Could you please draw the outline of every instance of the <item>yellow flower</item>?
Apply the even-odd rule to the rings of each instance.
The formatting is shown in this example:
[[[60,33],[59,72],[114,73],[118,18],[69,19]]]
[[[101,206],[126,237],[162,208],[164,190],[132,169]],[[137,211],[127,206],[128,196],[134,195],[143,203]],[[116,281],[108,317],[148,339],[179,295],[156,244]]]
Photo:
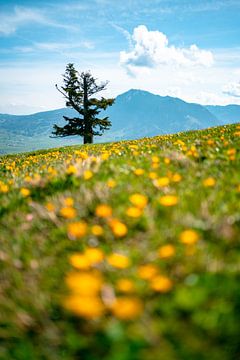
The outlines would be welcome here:
[[[87,224],[85,222],[79,221],[80,222],[75,222],[68,224],[67,228],[68,236],[71,238],[80,238],[86,235],[87,231]]]
[[[68,287],[73,293],[78,294],[82,296],[96,296],[101,290],[103,282],[101,275],[97,272],[69,272],[65,280]]]
[[[64,204],[67,206],[72,207],[74,205],[74,201],[72,197],[68,197],[64,199]]]
[[[166,245],[165,245],[159,248],[158,253],[159,257],[162,258],[168,258],[174,256],[176,251],[174,246],[170,244]]]
[[[109,205],[103,204],[99,205],[98,205],[95,211],[95,214],[99,217],[104,217],[102,218],[110,217],[112,214],[112,209]]]
[[[140,316],[143,311],[143,305],[140,299],[131,297],[120,297],[122,298],[117,298],[111,306],[111,310],[113,314],[113,315],[122,320],[129,320],[134,319]]]
[[[77,170],[75,166],[71,165],[66,169],[66,174],[71,175],[76,174]]]
[[[155,179],[154,182],[153,182],[156,187],[165,187],[169,185],[170,181],[168,177],[160,177],[162,178]]]
[[[71,255],[69,259],[70,264],[74,267],[80,270],[87,270],[90,268],[90,264],[91,265],[89,260],[85,255],[76,253],[76,254]]]
[[[108,160],[109,156],[110,156],[109,153],[105,152],[106,153],[102,153],[101,158],[103,160]]]
[[[174,195],[164,195],[159,198],[159,203],[164,206],[168,207],[176,205],[178,202],[178,197]]]
[[[177,174],[173,174],[172,179],[173,182],[180,182],[182,180],[182,176],[180,174],[176,173]]]
[[[23,197],[27,197],[30,196],[30,190],[26,188],[22,188],[21,187],[20,192]]]
[[[126,235],[128,231],[127,226],[123,223],[120,221],[116,219],[111,219],[109,223],[109,227],[110,226],[112,231],[114,235],[118,237],[122,237]]]
[[[152,159],[152,163],[159,163],[160,161],[159,157],[155,156],[153,156]]]
[[[101,301],[98,297],[94,296],[80,296],[76,294],[70,294],[65,300],[63,304],[66,309],[72,312],[76,315],[87,319],[94,319],[99,317],[103,314],[104,310],[104,307]]]
[[[92,234],[96,236],[100,236],[103,235],[103,230],[102,226],[98,225],[93,225],[91,229]]]
[[[95,265],[103,261],[104,257],[104,254],[102,250],[95,248],[87,248],[84,253],[85,256],[88,260],[91,265]]]
[[[150,172],[148,175],[150,179],[155,180],[158,176],[156,172]]]
[[[73,207],[67,206],[62,208],[61,207],[60,214],[61,216],[67,219],[71,219],[75,217],[76,217],[77,214],[75,209]]]
[[[83,174],[83,178],[86,180],[88,180],[92,178],[93,176],[93,175],[92,171],[88,170],[85,170]]]
[[[139,266],[138,271],[138,276],[143,279],[146,280],[148,280],[152,278],[157,274],[159,270],[158,270],[157,266],[150,264],[145,264],[147,265],[143,265]]]
[[[134,194],[129,197],[130,202],[137,207],[141,209],[142,209],[146,206],[148,202],[148,198],[144,195],[137,193]]]
[[[214,187],[216,183],[216,181],[213,177],[209,177],[207,178],[203,181],[203,185],[206,187]]]
[[[112,266],[120,269],[124,269],[130,266],[130,261],[128,257],[124,255],[117,253],[113,253],[107,257],[107,259],[108,263]]]
[[[172,281],[167,277],[165,276],[159,275],[155,277],[151,280],[151,281],[150,285],[152,289],[158,292],[166,293],[172,289],[173,285]]]
[[[9,186],[3,183],[0,183],[0,192],[3,193],[7,193],[9,190]]]
[[[164,163],[168,165],[169,163],[170,165],[171,160],[168,158],[164,158]]]
[[[143,170],[145,169],[137,168],[139,169],[135,169],[134,172],[135,175],[139,176],[143,175],[145,171]]]
[[[107,186],[110,188],[114,188],[116,185],[116,181],[112,179],[109,179],[107,182]]]
[[[196,243],[199,239],[199,235],[196,231],[189,229],[182,231],[179,238],[182,243],[188,245],[192,245]]]
[[[140,217],[142,214],[142,209],[141,209],[137,207],[129,207],[126,211],[127,216],[131,217],[136,218]]]
[[[53,203],[49,202],[45,205],[46,209],[50,212],[54,212],[55,211],[55,207]]]
[[[135,289],[134,284],[131,280],[124,278],[120,279],[119,279],[116,285],[117,289],[122,292],[126,293],[133,292]]]

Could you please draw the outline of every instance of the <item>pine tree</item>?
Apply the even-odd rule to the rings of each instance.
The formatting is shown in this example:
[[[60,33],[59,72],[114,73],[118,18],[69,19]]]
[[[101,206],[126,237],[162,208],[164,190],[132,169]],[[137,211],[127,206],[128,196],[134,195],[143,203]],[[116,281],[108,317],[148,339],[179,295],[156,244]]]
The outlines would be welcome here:
[[[100,118],[98,116],[102,110],[106,110],[106,108],[114,103],[114,99],[111,98],[107,99],[102,96],[100,100],[92,96],[106,89],[108,82],[104,82],[99,85],[96,84],[96,80],[89,71],[79,74],[74,67],[74,64],[70,63],[66,67],[65,73],[63,77],[64,86],[59,89],[58,85],[56,85],[57,90],[63,95],[66,100],[66,106],[75,110],[79,113],[80,116],[71,118],[63,116],[67,123],[65,126],[61,127],[55,124],[52,134],[56,137],[63,137],[75,135],[83,136],[84,144],[93,142],[93,136],[101,136],[105,130],[109,130],[111,123],[108,119],[108,117]]]

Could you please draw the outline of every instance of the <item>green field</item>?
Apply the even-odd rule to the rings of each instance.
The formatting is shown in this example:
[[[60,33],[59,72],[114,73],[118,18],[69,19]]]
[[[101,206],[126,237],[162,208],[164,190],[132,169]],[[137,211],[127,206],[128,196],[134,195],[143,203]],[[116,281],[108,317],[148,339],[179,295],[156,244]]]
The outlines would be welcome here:
[[[239,324],[240,318],[240,125],[236,124],[203,130],[115,143],[68,147],[0,157],[0,355],[0,359],[35,360],[41,359],[62,360],[78,359],[85,360],[233,360],[240,358]]]

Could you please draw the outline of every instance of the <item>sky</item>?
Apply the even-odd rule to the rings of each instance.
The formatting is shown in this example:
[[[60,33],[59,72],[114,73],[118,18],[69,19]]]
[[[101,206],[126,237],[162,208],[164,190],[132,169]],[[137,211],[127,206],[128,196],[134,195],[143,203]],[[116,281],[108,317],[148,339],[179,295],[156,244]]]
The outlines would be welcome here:
[[[68,63],[73,63],[79,72],[90,70],[92,74],[99,82],[109,80],[108,88],[102,95],[114,97],[132,88],[146,90],[158,95],[178,97],[186,101],[204,104],[240,104],[240,0],[77,0],[42,1],[18,0],[0,0],[0,113],[27,114],[64,107],[64,99],[56,89],[55,84],[62,85],[62,76]]]

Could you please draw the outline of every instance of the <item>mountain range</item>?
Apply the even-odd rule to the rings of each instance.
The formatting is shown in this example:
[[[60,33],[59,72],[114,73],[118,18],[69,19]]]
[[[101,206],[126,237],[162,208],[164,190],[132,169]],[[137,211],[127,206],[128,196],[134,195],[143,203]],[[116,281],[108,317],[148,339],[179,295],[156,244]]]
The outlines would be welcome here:
[[[240,105],[215,106],[211,105],[205,106],[198,104],[186,102],[178,98],[167,96],[163,97],[146,91],[132,89],[116,97],[115,103],[104,112],[104,116],[108,115],[112,123],[112,128],[101,137],[97,137],[93,140],[97,142],[117,141],[121,140],[152,136],[156,135],[204,128],[237,122],[240,122]],[[76,116],[76,112],[68,108],[64,108],[30,115],[18,115],[0,114],[0,154],[14,153],[18,152],[35,150],[45,148],[57,147],[66,145],[81,144],[83,140],[79,137],[55,138],[50,138],[53,127],[55,123],[61,126],[65,123],[63,116]]]

